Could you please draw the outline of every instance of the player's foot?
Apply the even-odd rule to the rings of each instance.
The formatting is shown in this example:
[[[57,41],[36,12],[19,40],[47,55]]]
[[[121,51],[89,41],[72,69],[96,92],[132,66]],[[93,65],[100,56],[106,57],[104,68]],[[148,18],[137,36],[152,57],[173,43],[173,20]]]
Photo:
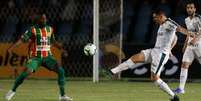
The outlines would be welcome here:
[[[184,94],[185,93],[184,89],[179,88],[175,88],[177,89],[173,90],[174,93],[179,94]]]
[[[73,99],[65,95],[64,96],[60,96],[59,99],[61,101],[72,101]]]
[[[6,100],[9,101],[10,101],[15,94],[15,92],[11,90],[9,91],[8,92],[5,97]]]
[[[116,75],[110,70],[109,68],[109,73],[112,75]]]
[[[169,100],[171,101],[179,101],[179,97],[176,95],[171,99]]]

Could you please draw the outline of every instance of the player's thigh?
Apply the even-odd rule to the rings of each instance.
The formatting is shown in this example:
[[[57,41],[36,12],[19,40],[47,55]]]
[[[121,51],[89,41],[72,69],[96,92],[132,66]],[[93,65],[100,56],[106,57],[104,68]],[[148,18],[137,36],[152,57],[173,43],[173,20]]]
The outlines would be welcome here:
[[[57,71],[56,70],[59,66],[58,62],[56,60],[53,56],[49,56],[45,58],[44,57],[42,64],[43,66],[49,70],[53,71]]]
[[[169,57],[169,55],[164,53],[160,53],[156,54],[152,54],[151,70],[151,72],[155,74],[156,76],[160,76],[162,69],[163,71],[164,66],[167,62]]]
[[[182,62],[185,63],[192,63],[195,58],[195,55],[193,51],[192,47],[190,47],[188,46],[185,51],[183,55],[183,57]]]
[[[194,50],[195,57],[201,65],[201,47],[200,43],[198,48],[197,46]]]
[[[31,72],[35,72],[39,66],[40,66],[42,62],[41,58],[33,57],[34,58],[30,58],[25,64],[25,67],[28,68],[29,71]]]
[[[141,54],[143,54],[142,60],[144,60],[141,62],[151,63],[152,59],[151,60],[151,55],[152,49],[145,49],[147,50],[143,50],[142,49]]]

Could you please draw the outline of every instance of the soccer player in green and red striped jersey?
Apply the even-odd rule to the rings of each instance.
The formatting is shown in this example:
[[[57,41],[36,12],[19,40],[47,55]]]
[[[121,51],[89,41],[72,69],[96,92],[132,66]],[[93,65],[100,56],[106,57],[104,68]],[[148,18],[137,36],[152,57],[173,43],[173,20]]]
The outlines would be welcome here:
[[[49,70],[53,71],[58,74],[58,83],[60,91],[60,95],[59,100],[64,101],[69,101],[73,100],[69,97],[65,95],[64,84],[65,86],[65,74],[64,70],[61,66],[53,57],[50,49],[51,45],[53,45],[62,50],[63,50],[62,46],[57,42],[56,41],[54,37],[54,32],[52,27],[46,24],[46,18],[45,14],[40,14],[36,19],[36,24],[26,31],[17,42],[8,49],[8,52],[11,53],[12,49],[21,44],[22,43],[29,42],[30,50],[29,54],[30,56],[29,60],[26,62],[24,70],[16,79],[16,80],[12,88],[6,95],[6,100],[10,101],[15,94],[17,88],[23,83],[24,79],[28,77],[29,75],[35,71],[41,66],[43,66]]]

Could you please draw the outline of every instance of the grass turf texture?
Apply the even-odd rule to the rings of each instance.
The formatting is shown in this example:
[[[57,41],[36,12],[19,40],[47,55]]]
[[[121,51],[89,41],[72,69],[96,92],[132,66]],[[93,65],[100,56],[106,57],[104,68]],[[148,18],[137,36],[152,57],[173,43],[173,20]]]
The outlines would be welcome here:
[[[154,85],[152,82],[139,82],[117,81],[103,81],[99,83],[93,83],[90,81],[68,81],[66,85],[66,91],[68,95],[72,97],[74,101],[169,101],[169,96],[167,95],[156,87]],[[18,90],[12,101],[58,101],[58,90],[56,80],[26,80]],[[186,92],[185,95],[180,95],[179,94],[181,101],[201,101],[201,83],[188,83],[186,88]],[[11,87],[14,81],[12,80],[0,80],[0,101],[5,101],[4,96],[6,93]],[[177,87],[177,83],[169,83],[169,85],[173,88]]]

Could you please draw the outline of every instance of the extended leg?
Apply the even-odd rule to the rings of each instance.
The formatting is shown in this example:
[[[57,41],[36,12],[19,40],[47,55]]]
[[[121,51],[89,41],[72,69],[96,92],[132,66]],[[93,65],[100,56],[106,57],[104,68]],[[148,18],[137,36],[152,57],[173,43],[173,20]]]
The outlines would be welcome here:
[[[15,94],[16,90],[23,82],[28,76],[28,75],[32,73],[30,72],[29,72],[27,68],[25,68],[23,72],[17,77],[14,84],[12,88],[6,95],[5,99],[9,101],[9,100],[13,99],[12,98]]]
[[[120,64],[116,67],[112,69],[111,70],[112,73],[115,74],[128,69],[133,67],[136,63],[143,62],[144,62],[144,54],[142,53],[138,53],[140,54],[133,55],[131,58],[124,62]]]

